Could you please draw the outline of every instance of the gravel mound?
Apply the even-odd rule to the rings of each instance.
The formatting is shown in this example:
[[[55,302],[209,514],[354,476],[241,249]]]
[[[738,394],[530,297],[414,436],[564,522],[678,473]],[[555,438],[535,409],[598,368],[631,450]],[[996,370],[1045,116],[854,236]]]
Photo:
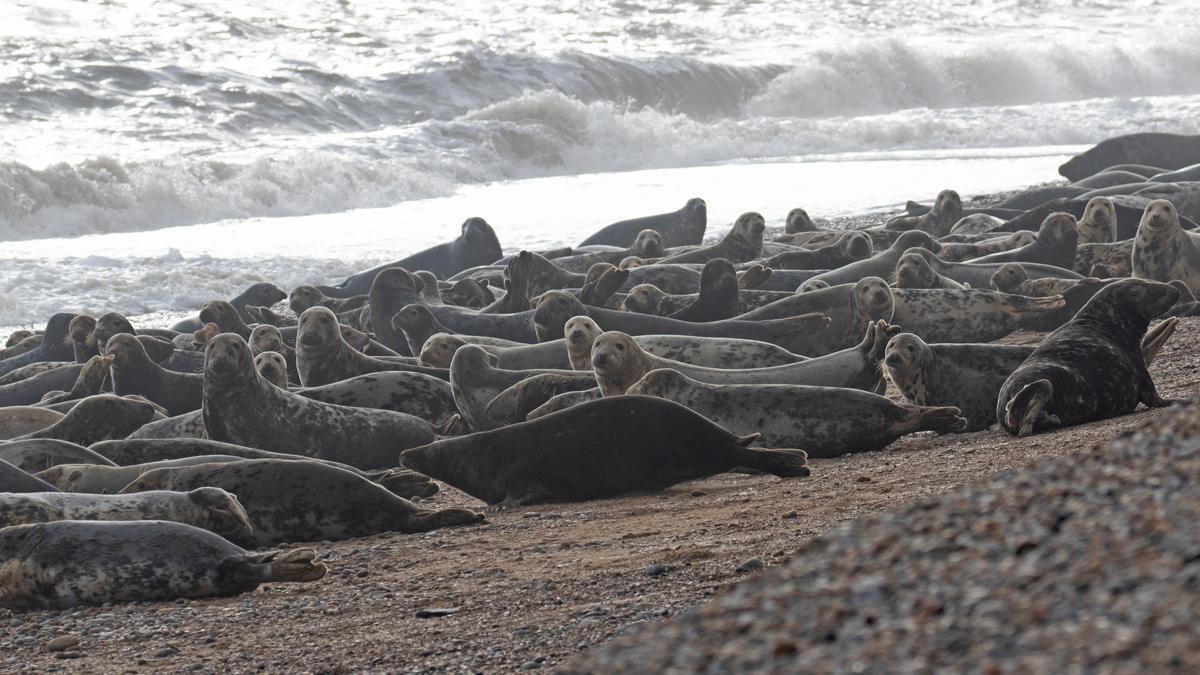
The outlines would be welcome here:
[[[986,672],[1200,672],[1200,501],[1200,406],[1191,404],[1090,452],[1001,473],[985,481],[900,510],[854,520],[811,541],[787,564],[756,575],[695,611],[598,648],[566,672]]]

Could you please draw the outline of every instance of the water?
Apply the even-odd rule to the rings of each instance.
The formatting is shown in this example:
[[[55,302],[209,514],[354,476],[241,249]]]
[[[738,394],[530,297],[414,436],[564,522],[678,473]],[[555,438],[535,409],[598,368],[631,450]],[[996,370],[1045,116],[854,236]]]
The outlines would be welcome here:
[[[569,243],[606,221],[677,208],[688,196],[706,197],[715,229],[750,208],[776,221],[797,204],[817,215],[859,214],[953,187],[967,195],[1050,180],[1063,156],[1105,137],[1140,129],[1200,133],[1200,47],[1193,35],[1200,11],[1190,0],[912,0],[849,3],[842,0],[760,0],[457,3],[441,6],[396,0],[203,3],[156,0],[8,0],[0,5],[0,295],[0,326],[36,322],[55,310],[183,311],[260,277],[282,284],[337,280],[360,264],[400,256],[451,235],[466,216],[482,215],[496,226],[505,247]]]

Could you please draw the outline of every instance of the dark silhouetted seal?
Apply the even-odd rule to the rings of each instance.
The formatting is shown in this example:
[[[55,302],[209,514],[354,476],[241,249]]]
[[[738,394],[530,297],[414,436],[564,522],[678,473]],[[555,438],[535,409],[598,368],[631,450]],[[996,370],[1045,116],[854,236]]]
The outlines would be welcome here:
[[[150,469],[128,485],[122,492],[133,493],[148,490],[192,490],[202,486],[218,487],[237,495],[254,529],[250,537],[237,542],[261,546],[300,541],[340,540],[391,531],[413,533],[448,527],[474,524],[483,520],[482,514],[462,508],[424,509],[357,474],[317,462],[262,459],[224,463]]]
[[[0,603],[11,609],[61,609],[88,604],[95,605],[113,602],[156,601],[234,595],[254,590],[260,583],[309,582],[322,578],[327,571],[312,549],[291,549],[284,551],[249,552],[215,534],[193,526],[163,521],[97,522],[68,520],[0,529],[0,558],[5,559],[4,590]]]
[[[704,199],[692,198],[680,209],[673,212],[643,217],[617,222],[604,227],[584,240],[580,246],[597,245],[606,245],[624,248],[631,246],[640,232],[646,229],[653,229],[660,233],[664,247],[701,244],[707,225],[707,211]]]
[[[51,392],[57,392],[71,388],[85,366],[78,364],[72,364],[51,369],[25,379],[6,385],[0,385],[0,406],[14,406],[33,405],[39,403],[44,396]]]
[[[200,409],[202,397],[202,376],[198,374],[187,374],[168,371],[149,359],[142,344],[133,335],[119,334],[109,338],[104,353],[112,359],[111,371],[114,393],[120,396],[134,394],[142,396],[166,409],[169,417]]]
[[[702,271],[699,293],[697,299],[667,316],[673,319],[694,322],[706,322],[727,319],[738,313],[740,293],[734,265],[726,258],[716,258],[706,262]]]
[[[49,361],[54,362],[70,362],[75,361],[74,349],[69,338],[69,325],[75,315],[68,313],[57,313],[50,318],[45,329],[42,340],[37,346],[23,353],[0,361],[0,376],[27,365],[37,362]]]
[[[1152,408],[1169,404],[1160,397],[1148,372],[1141,344],[1150,320],[1168,310],[1178,300],[1179,292],[1166,284],[1138,279],[1129,279],[1110,284],[1094,295],[1075,317],[1046,337],[1028,358],[1004,383],[997,400],[996,416],[1003,428],[1013,435],[1024,436],[1044,429],[1078,424],[1133,412],[1140,402]]]
[[[738,437],[684,407],[663,399],[641,396],[618,396],[587,402],[544,417],[495,430],[442,440],[403,452],[400,459],[405,466],[445,482],[489,504],[511,506],[544,502],[598,499],[636,491],[655,490],[740,467],[756,469],[782,477],[809,476],[805,453],[798,450],[765,450],[745,447],[757,439],[757,434]]]
[[[898,231],[918,230],[928,233],[935,237],[940,237],[949,234],[951,227],[957,223],[963,216],[963,209],[961,197],[955,190],[942,190],[937,196],[933,207],[926,213],[916,216],[902,216],[889,220],[885,228]]]
[[[853,231],[846,233],[834,242],[825,246],[809,250],[799,250],[780,253],[764,259],[762,264],[775,269],[812,270],[831,270],[856,261],[869,258],[874,252],[870,237],[861,232]]]
[[[280,389],[262,380],[254,368],[249,348],[239,336],[222,334],[212,340],[207,347],[204,377],[203,413],[204,425],[209,438],[249,447],[334,460],[362,468],[386,468],[394,465],[396,451],[429,442],[435,435],[432,425],[411,415],[388,411],[346,407],[312,400]],[[307,311],[330,311],[324,308],[313,308]]]
[[[260,282],[252,285],[240,294],[229,301],[243,322],[248,323],[253,319],[246,309],[250,306],[258,306],[269,307],[286,298],[287,294],[273,284],[264,282]],[[192,332],[202,327],[204,323],[198,316],[180,321],[170,327],[172,331],[181,332]]]
[[[1057,266],[1069,270],[1073,267],[1075,252],[1078,241],[1077,223],[1074,217],[1067,213],[1052,213],[1044,221],[1038,231],[1037,240],[1030,244],[1011,250],[992,254],[967,261],[976,264],[1019,262],[1026,263],[1037,263]]]
[[[879,395],[853,389],[787,385],[756,384],[716,385],[699,382],[673,370],[661,369],[647,373],[629,389],[628,394],[653,396],[673,401],[697,412],[735,434],[751,430],[761,433],[759,443],[768,447],[804,447],[810,457],[836,457],[847,453],[880,450],[905,434],[919,431],[951,432],[963,429],[966,424],[956,407],[928,407],[897,404]]]
[[[1169,170],[1181,168],[1200,161],[1200,135],[1193,136],[1158,132],[1139,132],[1106,139],[1088,150],[1073,157],[1059,167],[1059,174],[1074,182],[1086,178],[1117,164],[1147,164]]]
[[[755,212],[747,212],[739,216],[728,233],[717,243],[661,258],[659,262],[665,264],[697,263],[702,264],[716,258],[723,258],[735,263],[746,262],[761,256],[765,226],[765,221],[762,215]]]

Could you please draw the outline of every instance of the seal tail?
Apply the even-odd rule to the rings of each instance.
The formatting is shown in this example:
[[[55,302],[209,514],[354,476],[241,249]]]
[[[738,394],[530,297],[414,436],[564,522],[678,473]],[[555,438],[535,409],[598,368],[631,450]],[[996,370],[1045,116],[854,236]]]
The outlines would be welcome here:
[[[1053,398],[1053,384],[1048,379],[1039,379],[1025,386],[1005,404],[1002,425],[1010,434],[1020,437],[1032,434],[1036,423],[1042,421],[1053,424],[1058,422],[1058,418],[1045,412],[1046,407]]]
[[[807,464],[807,452],[795,449],[773,449],[749,448],[744,446],[759,439],[761,434],[757,433],[740,437],[736,440],[738,447],[733,452],[736,466],[762,471],[782,478],[807,477],[811,472]]]
[[[316,551],[309,548],[302,548],[283,551],[271,551],[247,554],[253,562],[261,566],[260,571],[263,582],[309,582],[319,580],[325,576],[327,569],[323,563],[316,561]]]
[[[912,409],[915,420],[912,431],[933,431],[939,434],[943,434],[962,431],[967,427],[968,421],[962,416],[959,408],[946,406],[932,407],[917,406]]]

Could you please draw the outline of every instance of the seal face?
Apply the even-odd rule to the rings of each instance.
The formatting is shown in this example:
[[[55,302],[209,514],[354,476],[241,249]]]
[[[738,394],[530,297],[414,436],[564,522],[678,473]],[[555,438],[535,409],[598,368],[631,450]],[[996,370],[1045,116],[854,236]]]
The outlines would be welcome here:
[[[1168,285],[1139,279],[1128,279],[1109,284],[1095,294],[1073,319],[1046,337],[1023,364],[1005,381],[997,400],[996,417],[1010,434],[1023,436],[1048,428],[1073,425],[1129,413],[1141,402],[1152,408],[1169,404],[1159,396],[1147,369],[1141,343],[1151,319],[1164,313],[1178,300],[1179,292]]]
[[[1115,205],[1108,197],[1099,196],[1091,198],[1085,207],[1083,215],[1077,224],[1078,244],[1097,243],[1110,243],[1116,241],[1117,217]]]
[[[62,609],[79,605],[234,595],[252,590],[265,582],[310,582],[324,577],[326,570],[312,549],[293,549],[286,551],[249,552],[208,531],[188,525],[164,521],[96,522],[71,520],[0,528],[0,575],[5,591],[0,600],[7,607],[15,609]]]

